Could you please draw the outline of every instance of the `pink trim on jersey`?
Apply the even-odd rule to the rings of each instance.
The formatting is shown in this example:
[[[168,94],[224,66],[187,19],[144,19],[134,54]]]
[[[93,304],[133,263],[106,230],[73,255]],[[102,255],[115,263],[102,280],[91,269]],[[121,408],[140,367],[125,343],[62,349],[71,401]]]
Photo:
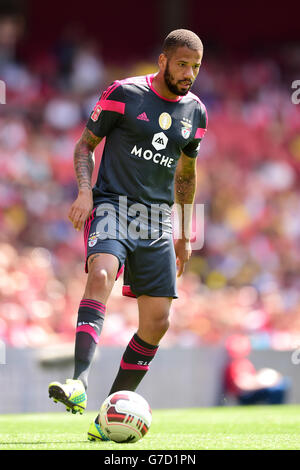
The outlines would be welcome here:
[[[181,100],[182,98],[182,96],[179,96],[175,99],[168,99],[159,94],[153,86],[153,80],[156,74],[151,74],[153,75],[149,75],[145,78],[147,78],[147,82],[150,88],[157,96],[166,101],[171,102],[177,102]]]
[[[103,93],[100,99],[101,100],[106,100],[110,96],[113,91],[121,85],[132,84],[141,84],[139,85],[145,84],[146,80],[146,76],[138,76],[136,77],[132,77],[124,79],[118,80],[117,80],[110,85]]]
[[[206,117],[206,129],[208,126],[208,116],[206,107],[202,102],[203,107],[204,106]]]
[[[85,253],[85,259],[87,256],[87,248],[88,238],[91,226],[92,220],[93,220],[95,216],[95,212],[96,208],[94,208],[89,218],[86,220],[84,228],[84,235]],[[86,261],[85,267],[85,271],[87,274],[88,270],[87,267],[87,263]]]
[[[198,102],[204,110],[206,115],[206,129],[208,125],[208,118],[206,106],[204,104],[200,99],[198,96],[191,92],[189,92],[187,96],[189,96]]]
[[[201,128],[199,128],[196,130],[195,139],[202,139],[205,134],[207,130],[208,129]]]
[[[92,326],[88,325],[81,325],[76,328],[76,333],[80,332],[84,332],[90,334],[95,342],[96,343],[98,343],[99,339],[99,337],[97,333]]]
[[[124,271],[124,263],[119,270],[117,274],[116,279],[117,280]]]
[[[120,81],[116,81],[106,89],[103,93],[100,99],[102,100],[106,100],[111,93],[119,86],[121,85]]]
[[[101,99],[95,106],[100,105],[103,111],[112,111],[122,114],[126,113],[125,112],[125,103],[117,101],[104,99]]]
[[[95,210],[94,208],[90,216],[85,223],[84,232],[84,237],[86,249],[87,252],[87,242],[90,229],[92,220],[94,219],[95,214]]]
[[[198,96],[193,93],[189,91],[187,95],[189,97],[193,99],[203,106],[204,106],[202,102]]]
[[[131,370],[149,370],[149,365],[141,365],[125,363],[123,359],[122,358],[120,366],[122,369]]]
[[[128,285],[123,285],[122,288],[122,295],[125,296],[136,298],[136,296],[131,290],[130,286]]]
[[[145,84],[147,80],[147,76],[134,76],[136,77],[131,77],[124,79],[120,80],[120,84],[124,84],[124,85],[128,84],[145,85]]]

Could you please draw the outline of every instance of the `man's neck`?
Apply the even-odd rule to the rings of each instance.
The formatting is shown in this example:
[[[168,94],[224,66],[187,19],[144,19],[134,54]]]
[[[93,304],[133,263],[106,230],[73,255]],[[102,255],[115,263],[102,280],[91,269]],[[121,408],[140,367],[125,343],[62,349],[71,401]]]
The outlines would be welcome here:
[[[169,89],[166,84],[162,73],[160,72],[154,76],[152,83],[152,85],[156,92],[161,96],[166,99],[171,100],[177,100],[179,99],[179,95],[173,94]]]

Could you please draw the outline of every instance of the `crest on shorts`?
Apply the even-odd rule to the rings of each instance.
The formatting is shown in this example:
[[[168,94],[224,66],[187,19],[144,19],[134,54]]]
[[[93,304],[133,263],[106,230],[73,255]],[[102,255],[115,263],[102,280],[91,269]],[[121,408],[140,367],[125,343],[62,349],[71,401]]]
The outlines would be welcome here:
[[[98,238],[98,236],[99,234],[95,232],[96,233],[92,233],[89,238],[88,242],[88,246],[90,247],[94,247],[96,245]]]

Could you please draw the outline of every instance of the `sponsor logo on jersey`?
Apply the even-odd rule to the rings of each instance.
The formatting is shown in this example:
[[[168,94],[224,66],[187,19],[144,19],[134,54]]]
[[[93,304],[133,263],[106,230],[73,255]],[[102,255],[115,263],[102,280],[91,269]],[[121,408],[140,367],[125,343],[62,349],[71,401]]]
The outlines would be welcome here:
[[[135,144],[130,154],[149,161],[151,160],[156,164],[170,168],[172,168],[173,163],[174,159],[168,156],[162,155],[161,153],[157,152],[156,153],[149,149],[143,150],[143,148],[142,147],[138,148]]]
[[[164,130],[168,130],[171,126],[172,124],[172,120],[171,116],[167,112],[163,112],[159,117],[159,123],[160,127]]]
[[[152,143],[153,147],[157,150],[162,150],[166,148],[167,146],[168,141],[168,137],[162,132],[154,134],[152,141]]]

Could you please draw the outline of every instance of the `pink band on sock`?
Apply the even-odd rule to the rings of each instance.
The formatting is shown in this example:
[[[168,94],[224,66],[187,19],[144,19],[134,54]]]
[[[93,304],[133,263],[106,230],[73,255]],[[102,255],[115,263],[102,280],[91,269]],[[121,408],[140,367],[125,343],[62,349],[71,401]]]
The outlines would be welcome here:
[[[92,326],[88,325],[81,325],[76,328],[76,333],[80,332],[84,332],[90,334],[95,342],[96,343],[98,343],[99,339],[97,332],[96,332]]]
[[[120,365],[122,369],[133,370],[147,370],[149,369],[149,365],[143,365],[133,364],[125,363],[123,359],[122,360]]]
[[[82,299],[80,303],[80,307],[87,307],[92,308],[99,311],[104,314],[106,310],[106,306],[100,302],[92,299]]]
[[[154,349],[144,347],[140,345],[136,342],[134,338],[132,338],[129,344],[129,347],[134,350],[134,351],[146,356],[154,356],[156,353],[158,349],[158,347],[152,348]]]

